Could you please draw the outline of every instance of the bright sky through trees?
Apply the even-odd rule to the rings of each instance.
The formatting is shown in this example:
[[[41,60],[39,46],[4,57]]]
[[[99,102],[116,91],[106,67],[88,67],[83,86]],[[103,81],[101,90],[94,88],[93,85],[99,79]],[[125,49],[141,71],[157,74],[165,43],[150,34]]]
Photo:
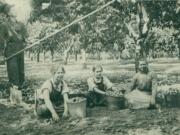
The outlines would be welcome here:
[[[23,22],[23,23],[27,23],[28,18],[29,19],[31,11],[32,11],[32,5],[31,7],[32,0],[3,0],[5,1],[9,4],[13,6],[11,9],[12,14],[16,16],[17,20]]]

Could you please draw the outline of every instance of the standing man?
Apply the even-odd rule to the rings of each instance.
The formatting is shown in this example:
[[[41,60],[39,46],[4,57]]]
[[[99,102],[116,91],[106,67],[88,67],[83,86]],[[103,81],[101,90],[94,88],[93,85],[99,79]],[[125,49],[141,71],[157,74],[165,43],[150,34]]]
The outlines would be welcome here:
[[[17,21],[14,17],[10,16],[12,17],[9,16],[7,20],[9,20],[0,24],[0,27],[4,30],[0,32],[2,32],[4,36],[3,35],[4,52],[4,56],[7,58],[12,55],[16,53],[24,48],[24,46],[26,35],[26,31],[25,27],[22,23]],[[24,81],[25,76],[24,71],[24,54],[23,52],[7,60],[7,69],[9,82],[13,83],[12,84],[20,87]]]

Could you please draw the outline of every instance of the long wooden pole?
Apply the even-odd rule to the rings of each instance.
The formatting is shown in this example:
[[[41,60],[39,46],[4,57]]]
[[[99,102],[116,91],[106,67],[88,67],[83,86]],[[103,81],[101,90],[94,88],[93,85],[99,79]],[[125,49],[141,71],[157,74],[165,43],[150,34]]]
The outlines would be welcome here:
[[[26,50],[30,49],[31,48],[36,45],[37,45],[41,42],[49,38],[62,31],[79,22],[80,21],[81,21],[94,14],[98,12],[111,4],[115,2],[115,0],[113,0],[111,1],[99,8],[80,18],[74,21],[58,30],[52,33],[37,41],[32,44],[33,45],[28,46],[25,48],[6,58],[5,57],[5,61],[6,61],[19,54],[25,51]]]

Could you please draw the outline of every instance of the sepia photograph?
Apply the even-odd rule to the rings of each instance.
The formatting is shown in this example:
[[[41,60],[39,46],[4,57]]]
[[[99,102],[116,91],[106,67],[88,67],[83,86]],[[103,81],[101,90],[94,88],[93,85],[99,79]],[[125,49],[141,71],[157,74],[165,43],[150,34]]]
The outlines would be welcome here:
[[[180,0],[0,0],[0,135],[180,135]]]

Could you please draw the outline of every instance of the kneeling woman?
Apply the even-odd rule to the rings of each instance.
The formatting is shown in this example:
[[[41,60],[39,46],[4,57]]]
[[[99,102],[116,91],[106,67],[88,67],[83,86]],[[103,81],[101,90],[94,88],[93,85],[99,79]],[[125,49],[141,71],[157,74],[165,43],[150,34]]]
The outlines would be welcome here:
[[[51,72],[53,75],[53,77],[45,81],[41,88],[42,89],[37,90],[37,98],[36,111],[38,116],[46,117],[47,116],[52,116],[53,120],[57,121],[59,120],[59,116],[57,112],[57,110],[63,102],[64,100],[64,110],[63,117],[67,117],[68,115],[68,109],[67,105],[68,97],[68,89],[67,85],[64,80],[64,77],[65,71],[64,67],[55,67],[55,66],[51,68]]]
[[[131,92],[126,95],[125,96],[130,106],[131,107],[135,109],[142,108],[147,108],[153,105],[154,107],[155,103],[155,99],[157,86],[157,78],[155,74],[151,72],[149,72],[148,65],[146,61],[140,61],[139,64],[139,72],[135,74],[134,79],[133,77]]]

